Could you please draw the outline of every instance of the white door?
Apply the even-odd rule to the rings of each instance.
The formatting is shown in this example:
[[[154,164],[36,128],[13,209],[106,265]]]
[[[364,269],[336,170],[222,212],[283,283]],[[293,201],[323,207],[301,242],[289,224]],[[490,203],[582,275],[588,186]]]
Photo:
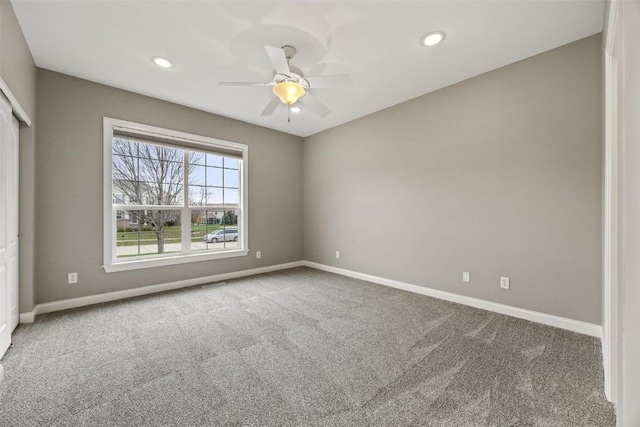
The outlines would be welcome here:
[[[17,121],[13,118],[11,107],[4,97],[0,95],[0,357],[4,354],[11,342],[11,333],[17,323],[18,271],[17,200],[18,187],[17,176],[17,131]]]

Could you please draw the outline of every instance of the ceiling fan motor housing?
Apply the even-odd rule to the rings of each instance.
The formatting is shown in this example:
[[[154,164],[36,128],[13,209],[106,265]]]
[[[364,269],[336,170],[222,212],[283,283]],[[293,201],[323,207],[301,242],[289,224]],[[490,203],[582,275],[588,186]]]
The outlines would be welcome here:
[[[284,51],[287,60],[289,61],[294,57],[297,52],[297,51],[293,46],[287,45],[285,45],[280,48]]]
[[[280,74],[274,71],[273,83],[276,84],[287,81],[298,83],[306,89],[308,89],[310,86],[309,82],[303,77],[304,75],[302,71],[298,68],[294,66],[289,66],[291,74],[290,75]]]

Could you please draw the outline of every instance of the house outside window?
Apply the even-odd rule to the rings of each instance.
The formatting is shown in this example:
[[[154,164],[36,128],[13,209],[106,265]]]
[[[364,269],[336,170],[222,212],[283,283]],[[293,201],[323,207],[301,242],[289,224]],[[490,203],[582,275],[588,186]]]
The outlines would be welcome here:
[[[248,251],[247,218],[247,164],[248,150],[247,145],[113,119],[104,118],[104,164],[105,195],[104,233],[105,237],[104,258],[105,272],[118,271],[246,255]]]

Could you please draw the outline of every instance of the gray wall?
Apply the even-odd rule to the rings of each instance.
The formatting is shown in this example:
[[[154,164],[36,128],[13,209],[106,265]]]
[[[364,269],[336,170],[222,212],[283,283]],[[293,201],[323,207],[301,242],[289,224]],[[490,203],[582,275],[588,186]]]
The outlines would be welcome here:
[[[640,212],[640,57],[638,53],[640,46],[640,2],[618,2],[621,13],[617,28],[622,56],[619,64],[622,74],[619,103],[621,146],[624,150],[623,156],[622,195],[622,261],[621,280],[619,292],[619,306],[622,310],[619,335],[621,339],[619,351],[622,359],[619,381],[622,386],[622,404],[619,413],[621,420],[620,425],[626,427],[640,427],[640,407],[638,403],[640,394]]]
[[[304,139],[304,255],[306,260],[597,324],[601,321],[601,41],[598,34]],[[499,289],[499,276],[511,277],[511,290]],[[471,271],[471,283],[461,283],[462,271]],[[341,258],[335,259],[335,250],[340,250]]]
[[[0,74],[32,120],[32,127],[21,125],[20,134],[20,147],[19,151],[20,159],[20,201],[19,205],[20,225],[19,229],[20,237],[20,312],[27,312],[32,310],[35,304],[34,274],[35,268],[34,252],[35,220],[35,150],[36,96],[36,67],[10,2],[6,1],[0,1]]]
[[[300,138],[49,71],[38,71],[38,108],[37,195],[39,218],[37,226],[37,299],[39,303],[305,259],[501,303],[599,324],[601,308],[600,270],[601,266],[601,146],[600,39],[597,35],[511,65],[305,139],[304,148]],[[250,144],[250,249],[263,251],[263,258],[247,257],[118,273],[102,272],[102,119],[105,115]],[[499,290],[498,281],[500,275],[511,277],[511,291]],[[67,272],[79,272],[79,285],[66,284]],[[462,284],[461,271],[471,271],[472,283]],[[336,250],[341,250],[341,260],[333,257]]]
[[[302,143],[301,138],[91,82],[45,70],[39,69],[37,98],[38,130],[36,161],[36,194],[38,203],[37,240],[36,256],[38,261],[36,275],[38,303],[113,291],[295,261],[302,259]],[[102,133],[104,116],[116,118],[248,144],[249,148],[249,248],[253,251],[246,257],[234,258],[115,273],[105,273],[102,268],[103,215],[102,186],[103,178]],[[79,285],[67,285],[68,272],[79,272]],[[262,259],[255,259],[255,250],[262,250]]]

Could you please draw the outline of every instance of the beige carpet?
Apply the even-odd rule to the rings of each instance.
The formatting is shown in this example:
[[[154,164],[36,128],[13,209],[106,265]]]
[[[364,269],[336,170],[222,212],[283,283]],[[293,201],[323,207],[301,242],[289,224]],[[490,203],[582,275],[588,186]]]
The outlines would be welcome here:
[[[604,399],[600,344],[597,339],[501,315],[309,269],[301,268],[211,285],[39,316],[35,324],[18,326],[13,346],[4,357],[5,380],[0,386],[0,425],[5,426],[151,426],[174,425],[186,426],[287,425],[368,426],[615,426],[613,407]]]

